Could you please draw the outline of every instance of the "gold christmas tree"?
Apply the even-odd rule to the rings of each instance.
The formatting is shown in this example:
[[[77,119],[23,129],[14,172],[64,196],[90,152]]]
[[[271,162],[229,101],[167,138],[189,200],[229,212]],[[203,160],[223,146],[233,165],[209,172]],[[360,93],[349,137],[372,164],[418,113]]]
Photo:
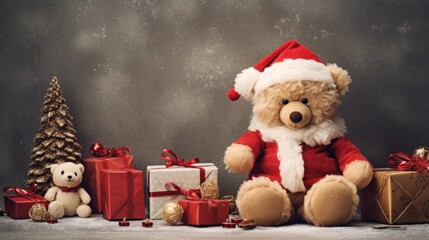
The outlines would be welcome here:
[[[71,121],[72,117],[69,113],[69,109],[63,96],[57,78],[54,76],[45,95],[45,100],[41,111],[42,115],[40,120],[41,126],[33,139],[34,145],[32,151],[31,160],[29,165],[28,178],[24,183],[28,186],[37,183],[39,187],[39,192],[44,194],[52,185],[52,176],[50,172],[49,166],[55,163],[70,162],[79,163],[81,158],[81,146],[77,141],[76,132]]]

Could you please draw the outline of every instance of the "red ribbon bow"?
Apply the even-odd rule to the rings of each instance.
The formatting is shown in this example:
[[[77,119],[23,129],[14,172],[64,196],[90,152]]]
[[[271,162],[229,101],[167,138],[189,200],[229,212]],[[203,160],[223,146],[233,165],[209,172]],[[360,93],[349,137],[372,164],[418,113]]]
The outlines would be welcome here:
[[[80,185],[78,185],[78,186],[70,188],[69,187],[61,186],[56,186],[63,192],[76,192],[80,189]]]
[[[165,187],[168,191],[173,192],[175,191],[186,196],[188,200],[194,200],[203,201],[207,201],[210,208],[211,207],[218,207],[218,202],[212,199],[203,199],[199,196],[201,196],[201,193],[199,189],[184,189],[172,182],[167,182],[165,185]]]
[[[389,154],[387,162],[391,168],[393,168],[401,171],[414,170],[420,172],[428,172],[429,170],[429,163],[428,161],[417,156],[418,155],[411,156],[405,153],[401,152],[397,153]]]
[[[166,160],[165,166],[168,168],[174,166],[189,167],[193,167],[198,168],[194,166],[191,166],[196,163],[199,163],[199,158],[193,158],[186,161],[185,161],[182,159],[177,157],[177,156],[171,149],[165,148],[167,149],[163,149],[160,155],[164,160]]]
[[[38,185],[35,183],[29,186],[28,190],[27,190],[17,187],[7,187],[3,188],[3,193],[11,191],[14,191],[17,196],[24,197],[34,201],[34,196],[38,189]]]
[[[169,191],[171,192],[175,191],[178,193],[185,195],[188,198],[186,199],[198,200],[202,198],[200,198],[200,194],[201,194],[199,189],[184,189],[172,182],[168,182],[165,184],[165,188]]]
[[[96,157],[121,157],[126,155],[131,152],[129,148],[127,147],[121,147],[116,149],[114,148],[104,148],[104,147],[101,143],[95,142],[97,143],[92,144],[90,148],[90,154]]]

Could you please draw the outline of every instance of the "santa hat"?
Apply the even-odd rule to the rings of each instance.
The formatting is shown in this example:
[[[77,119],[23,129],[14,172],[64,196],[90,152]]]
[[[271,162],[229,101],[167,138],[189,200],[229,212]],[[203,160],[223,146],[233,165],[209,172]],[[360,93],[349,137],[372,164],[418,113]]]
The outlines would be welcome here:
[[[236,76],[234,88],[230,89],[228,92],[228,98],[233,101],[237,101],[241,95],[247,100],[251,100],[253,96],[259,93],[265,89],[275,84],[282,83],[290,81],[305,80],[330,83],[335,84],[329,68],[323,64],[316,54],[296,41],[294,40],[289,40],[267,56],[261,60],[254,66],[246,69]]]

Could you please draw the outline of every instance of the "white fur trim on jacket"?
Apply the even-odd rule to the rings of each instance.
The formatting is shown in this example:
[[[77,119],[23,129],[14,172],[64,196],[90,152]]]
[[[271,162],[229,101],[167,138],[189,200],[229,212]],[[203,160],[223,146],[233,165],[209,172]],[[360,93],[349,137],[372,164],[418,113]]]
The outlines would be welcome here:
[[[313,81],[324,82],[334,84],[334,80],[328,67],[321,63],[313,60],[297,59],[285,59],[284,61],[275,63],[271,66],[264,69],[260,76],[258,81],[255,86],[255,94],[259,93],[265,89],[273,85],[290,81],[309,80]]]
[[[249,127],[250,131],[260,131],[263,141],[268,142],[276,142],[278,146],[277,156],[280,162],[279,168],[283,186],[292,192],[300,192],[306,190],[303,182],[304,172],[304,161],[302,157],[302,143],[306,143],[308,145],[313,147],[317,145],[328,145],[334,139],[343,136],[346,132],[346,128],[344,120],[342,118],[338,117],[333,120],[327,120],[315,126],[311,126],[300,129],[291,129],[285,126],[271,127],[266,125],[255,116],[253,116]]]
[[[251,68],[244,69],[241,73],[237,74],[236,78],[235,79],[235,83],[234,88],[236,92],[237,92],[243,97],[247,100],[251,100],[253,96],[253,89],[261,73],[257,70],[255,68],[251,67]]]

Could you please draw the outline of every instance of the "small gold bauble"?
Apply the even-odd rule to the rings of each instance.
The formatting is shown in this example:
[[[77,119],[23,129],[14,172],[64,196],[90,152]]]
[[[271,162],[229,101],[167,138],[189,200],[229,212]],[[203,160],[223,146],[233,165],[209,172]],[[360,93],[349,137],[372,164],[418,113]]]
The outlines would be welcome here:
[[[217,182],[213,181],[206,181],[201,184],[200,189],[201,193],[201,197],[204,199],[218,199],[219,195],[219,190]]]
[[[38,222],[45,221],[46,217],[48,216],[48,212],[46,208],[43,204],[37,203],[39,204],[35,204],[30,208],[29,213],[28,212],[30,218],[34,221]]]
[[[168,223],[174,225],[180,222],[182,218],[184,210],[183,209],[178,203],[174,202],[171,202],[164,204],[162,211],[162,219]]]

